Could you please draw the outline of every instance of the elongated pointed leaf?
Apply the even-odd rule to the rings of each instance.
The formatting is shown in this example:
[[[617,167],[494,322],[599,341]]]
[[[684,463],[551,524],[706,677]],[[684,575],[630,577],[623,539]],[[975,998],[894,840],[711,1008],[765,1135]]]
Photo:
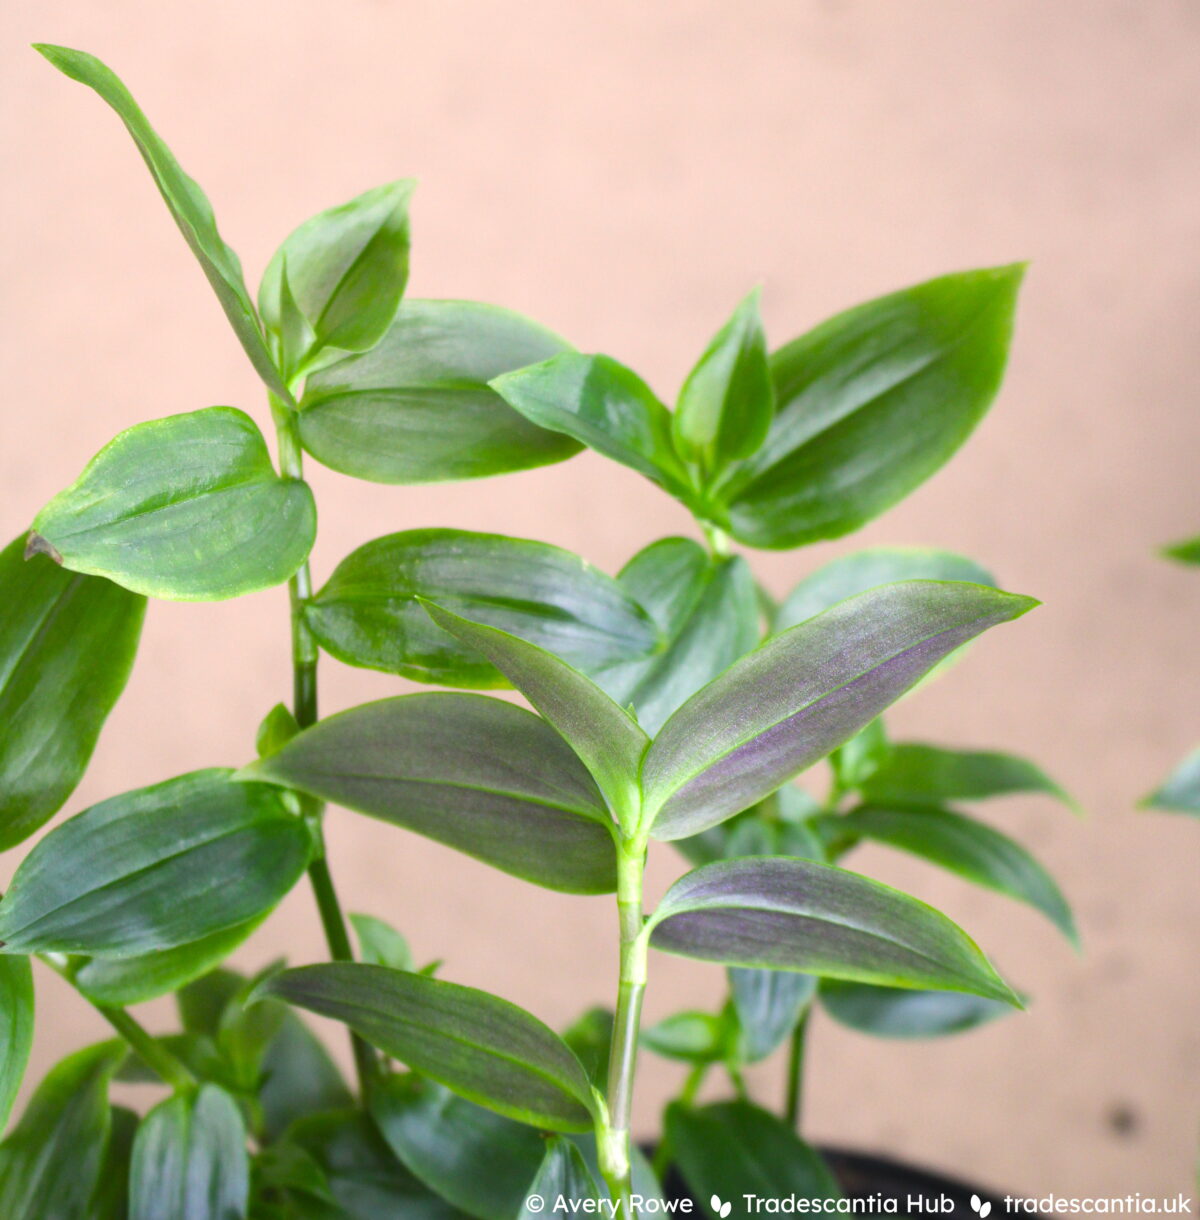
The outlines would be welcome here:
[[[653,837],[670,840],[696,833],[753,804],[854,735],[953,650],[994,625],[1017,617],[1038,603],[1031,599],[967,583],[915,581],[883,586],[851,598],[772,639],[737,663],[684,704],[665,724],[647,753],[643,770],[644,799]]]
[[[354,1100],[340,1072],[322,1042],[293,1011],[287,1009],[262,1058],[258,1100],[262,1108],[264,1129],[269,1139],[277,1141],[292,1123],[308,1115],[352,1107]]]
[[[717,492],[728,506],[728,524],[735,537],[752,546],[787,548],[846,534],[895,504],[941,467],[969,436],[997,393],[1005,367],[1022,268],[1021,264],[944,276],[845,311],[774,353],[770,360],[777,408],[766,440],[753,456],[734,469]]]
[[[311,844],[305,823],[286,808],[284,795],[272,786],[234,783],[226,770],[211,768],[109,799],[68,820],[41,840],[19,868],[0,906],[0,938],[7,952],[52,951],[127,956],[188,944],[263,914],[281,899],[306,868]]]
[[[0,1146],[0,1215],[25,1220],[93,1220],[92,1205],[111,1127],[107,1091],[110,1079],[127,1053],[123,1045],[110,1042],[79,1051],[57,1064],[40,1083],[18,1124]]]
[[[28,958],[16,956],[0,956],[0,1134],[4,1129],[26,1069],[32,1044],[34,1024],[34,993],[31,967]]]
[[[554,1136],[545,1142],[545,1153],[541,1164],[529,1190],[530,1197],[540,1200],[542,1205],[534,1207],[526,1203],[518,1214],[517,1220],[534,1220],[548,1208],[553,1212],[564,1213],[557,1205],[559,1200],[563,1200],[568,1209],[586,1214],[594,1210],[597,1203],[609,1200],[608,1190],[599,1187],[576,1143],[563,1136]]]
[[[269,263],[258,294],[262,320],[281,342],[286,368],[294,371],[309,363],[321,348],[362,353],[382,339],[396,314],[408,278],[410,241],[408,206],[415,182],[403,180],[382,185],[309,219],[291,233]],[[311,340],[305,344],[295,343],[295,320],[288,317],[289,306],[299,311]]]
[[[128,1220],[129,1175],[133,1146],[140,1120],[138,1113],[123,1106],[110,1106],[109,1135],[106,1142],[103,1163],[99,1172],[97,1188],[92,1200],[89,1220]]]
[[[823,1200],[841,1198],[836,1181],[818,1153],[803,1142],[785,1122],[750,1102],[733,1101],[693,1109],[676,1102],[666,1110],[666,1136],[676,1162],[693,1194],[705,1205],[706,1214],[720,1220],[712,1201],[732,1201],[738,1209],[744,1196],[755,1195],[765,1199],[791,1199]]]
[[[729,321],[721,328],[685,381],[672,419],[674,444],[679,453],[698,464],[709,476],[733,460],[751,456],[765,440],[774,412],[773,390],[767,358],[766,342],[758,307],[759,295],[757,288],[740,303]]]
[[[106,580],[67,572],[42,555],[23,559],[23,537],[0,550],[0,595],[5,609],[0,618],[0,750],[0,851],[18,844],[45,823],[67,799],[83,775],[103,725],[125,685],[133,663],[145,610],[145,600]]]
[[[343,1021],[379,1049],[468,1099],[509,1117],[551,1130],[578,1131],[591,1129],[591,1091],[584,1070],[565,1043],[539,1020],[511,1003],[481,991],[415,974],[359,963],[335,963],[288,970],[264,982],[259,994],[279,997],[321,1015]]]
[[[415,965],[412,953],[406,938],[384,921],[372,916],[361,914],[350,914],[350,919],[360,946],[360,957],[365,962],[401,970],[415,970]]]
[[[818,994],[823,1009],[840,1024],[874,1036],[893,1038],[918,1038],[942,1036],[970,1030],[1013,1011],[1008,1004],[980,996],[955,992],[900,989],[824,978],[821,982]]]
[[[690,1010],[673,1014],[642,1030],[640,1041],[642,1046],[660,1056],[694,1064],[715,1063],[726,1056],[729,1030],[726,1022],[721,1017],[706,1012]]]
[[[591,774],[623,828],[628,828],[638,813],[637,772],[650,740],[636,722],[590,679],[553,654],[504,631],[462,618],[434,604],[424,603],[432,621],[489,659],[554,727]]]
[[[1144,800],[1143,805],[1148,808],[1185,813],[1200,816],[1200,748],[1187,757],[1158,789]]]
[[[205,1083],[194,1097],[176,1095],[157,1105],[144,1119],[135,1138],[130,1177],[130,1220],[163,1220],[167,1215],[178,1220],[240,1220],[247,1215],[249,1199],[249,1163],[246,1144],[247,1133],[235,1099],[217,1086]]]
[[[425,598],[469,619],[502,629],[545,648],[584,671],[652,653],[660,640],[654,622],[616,581],[568,551],[539,542],[451,529],[426,529],[393,534],[369,542],[342,561],[324,587],[305,607],[305,618],[322,647],[345,662],[445,685],[475,687],[506,686],[503,676],[485,658],[434,624],[416,599]]]
[[[851,596],[885,584],[911,580],[961,581],[995,587],[997,583],[991,573],[967,557],[952,552],[930,548],[902,547],[876,547],[858,551],[831,561],[798,583],[784,600],[775,616],[773,630],[777,633],[807,620]]]
[[[1163,550],[1163,554],[1167,557],[1185,564],[1200,564],[1200,535],[1167,546]]]
[[[752,574],[742,558],[714,559],[693,539],[667,538],[652,544],[634,556],[618,576],[619,583],[653,616],[666,640],[666,648],[646,657],[627,660],[594,674],[595,680],[622,706],[632,706],[642,727],[653,735],[683,702],[757,644],[760,637],[758,603]]]
[[[569,352],[494,379],[491,384],[504,400],[533,424],[563,434],[632,469],[676,495],[689,496],[689,478],[677,454],[671,437],[671,415],[636,373],[607,356]]]
[[[598,893],[615,889],[615,852],[601,795],[578,759],[550,726],[520,707],[483,696],[453,693],[425,693],[377,701],[325,719],[292,740],[277,754],[245,768],[240,775],[280,783],[425,835],[521,878],[565,892]]]
[[[838,868],[793,858],[773,857],[720,862],[694,870],[671,887],[650,919],[652,946],[675,954],[730,965],[790,970],[892,986],[960,990],[1020,1005],[971,939],[945,915],[901,892]]]
[[[342,360],[308,377],[301,403],[300,432],[305,449],[324,465],[355,477],[381,483],[422,483],[486,476],[556,463],[578,452],[579,445],[556,433],[533,426],[507,405],[487,383],[494,377],[569,349],[565,340],[517,313],[474,302],[409,300],[402,302],[388,332],[369,352]]]
[[[315,536],[315,509],[311,491],[303,481],[277,478],[259,428],[245,413],[229,407],[212,407],[134,426],[120,434],[95,456],[75,483],[50,501],[36,517],[29,550],[46,552],[70,570],[104,576],[133,591],[171,600],[197,601],[220,600],[271,587],[288,579],[306,559]]]
[[[1068,905],[1054,879],[1020,844],[988,825],[966,816],[942,809],[896,809],[871,806],[855,810],[839,819],[839,824],[853,834],[906,851],[937,864],[969,880],[1033,906],[1053,922],[1073,944],[1078,944],[1078,934]]]
[[[268,388],[287,401],[290,396],[270,356],[244,280],[238,257],[219,235],[211,205],[199,185],[184,172],[164,142],[157,135],[123,83],[103,62],[86,52],[47,44],[35,44],[35,48],[65,75],[93,89],[117,113],[131,135],[176,223],[200,264],[245,352]]]
[[[742,1054],[747,1062],[756,1062],[768,1056],[789,1037],[816,994],[817,982],[815,976],[791,971],[765,970],[731,967],[728,972],[732,997],[742,1036],[741,1045]]]

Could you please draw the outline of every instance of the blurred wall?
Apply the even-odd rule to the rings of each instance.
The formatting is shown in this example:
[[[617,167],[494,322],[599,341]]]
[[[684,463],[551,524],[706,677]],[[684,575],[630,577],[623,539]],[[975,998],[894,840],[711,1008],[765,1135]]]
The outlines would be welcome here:
[[[961,919],[1036,1002],[1029,1013],[943,1044],[880,1044],[817,1020],[808,1117],[815,1138],[895,1153],[1016,1192],[1174,1192],[1192,1181],[1200,1098],[1200,981],[1197,974],[1199,829],[1193,820],[1134,812],[1134,802],[1200,734],[1200,580],[1153,557],[1156,544],[1200,529],[1197,304],[1200,9],[1185,0],[761,0],[757,3],[349,0],[345,3],[7,0],[1,10],[4,310],[0,525],[8,538],[121,427],[218,402],[241,405],[266,419],[258,384],[114,115],[26,48],[36,38],[91,49],[116,67],[212,202],[253,283],[277,243],[300,219],[388,178],[417,174],[413,294],[503,302],[639,369],[667,396],[742,293],[761,282],[767,328],[777,344],[845,305],[949,268],[1032,259],[1008,384],[992,413],[949,469],[853,540],[754,559],[776,592],[830,557],[866,543],[923,543],[967,551],[1046,606],[977,647],[968,661],[893,716],[898,733],[1035,754],[1091,811],[1085,822],[1042,800],[1004,802],[991,812],[1061,875],[1080,917],[1087,953],[1077,958],[1036,915],[884,853],[855,856],[855,867],[916,891]],[[337,810],[328,819],[333,865],[349,906],[392,918],[451,978],[496,990],[558,1024],[613,991],[610,904],[535,891],[415,837]],[[279,589],[229,605],[154,604],[134,677],[69,808],[198,766],[245,760],[259,716],[288,689],[285,593]],[[475,484],[409,489],[368,486],[313,468],[323,527],[314,558],[318,580],[358,542],[403,527],[444,523],[551,539],[612,571],[650,538],[690,528],[682,512],[634,474],[587,455],[554,469]],[[246,964],[320,954],[312,903],[299,888],[241,957]],[[82,1003],[45,979],[34,1070],[103,1030]],[[655,962],[648,1015],[715,1000],[719,972],[666,957]],[[324,663],[323,704],[329,710],[401,689],[397,681]],[[638,1101],[644,1131],[680,1073],[647,1058]],[[780,1093],[782,1064],[771,1062],[752,1081],[764,1099]],[[652,868],[657,888],[680,866],[665,849]]]

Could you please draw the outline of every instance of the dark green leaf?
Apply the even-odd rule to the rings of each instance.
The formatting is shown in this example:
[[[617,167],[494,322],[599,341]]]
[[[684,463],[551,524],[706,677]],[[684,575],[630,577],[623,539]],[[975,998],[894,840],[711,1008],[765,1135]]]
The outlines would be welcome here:
[[[654,651],[659,637],[653,622],[615,581],[569,551],[539,542],[452,529],[424,529],[393,534],[369,542],[342,561],[324,587],[305,607],[305,618],[322,647],[342,661],[429,682],[455,686],[482,687],[506,685],[500,673],[480,655],[434,624],[416,599],[427,598],[466,618],[500,628],[549,650],[584,672]]]
[[[140,1120],[137,1113],[120,1105],[110,1108],[110,1128],[102,1165],[98,1177],[97,1188],[92,1200],[89,1220],[128,1220],[129,1177],[133,1146]]]
[[[262,1063],[268,1049],[280,1031],[289,1010],[283,1003],[262,1000],[256,993],[260,984],[282,968],[283,961],[275,961],[243,983],[222,1010],[216,1037],[218,1047],[240,1092],[254,1092],[260,1084]]]
[[[477,695],[438,692],[403,696],[363,705],[324,720],[296,737],[278,754],[251,765],[240,774],[283,784],[420,833],[524,879],[566,892],[597,893],[615,889],[615,853],[603,801],[590,777],[560,736],[543,721],[515,705]]]
[[[0,959],[0,1134],[4,1130],[26,1068],[32,1044],[34,1024],[34,988],[29,958],[3,955]]]
[[[218,968],[180,989],[175,997],[176,1006],[183,1029],[187,1031],[207,1035],[215,1040],[221,1027],[223,1016],[233,999],[243,991],[246,979],[241,973],[227,968]]]
[[[668,720],[647,752],[642,775],[646,815],[656,838],[670,840],[693,834],[757,802],[860,730],[953,650],[993,626],[1017,617],[1038,603],[1032,599],[960,582],[911,581],[879,587],[853,597],[772,639],[734,665],[688,701]]]
[[[590,679],[553,654],[504,631],[467,620],[431,603],[424,603],[433,621],[488,658],[512,683],[563,738],[590,773],[622,827],[628,829],[638,810],[637,773],[650,741],[632,717]]]
[[[237,1087],[237,1083],[212,1038],[202,1034],[190,1033],[176,1033],[154,1038],[154,1042],[185,1065],[198,1080],[210,1081],[232,1088]],[[132,1051],[113,1078],[120,1083],[162,1085],[161,1073],[153,1067],[139,1054]]]
[[[0,595],[6,608],[0,619],[0,749],[0,850],[16,845],[40,827],[63,804],[82,777],[104,722],[124,687],[132,667],[145,610],[145,600],[104,579],[68,573],[43,555],[23,560],[24,538],[13,541],[0,554]]]
[[[701,545],[687,538],[667,538],[656,542],[633,557],[619,575],[618,582],[653,616],[666,640],[666,649],[646,657],[627,660],[596,673],[595,679],[621,706],[633,706],[639,723],[653,735],[683,702],[757,644],[760,638],[759,617],[754,579],[744,560],[711,558]]]
[[[727,1048],[727,1025],[720,1017],[700,1011],[687,1011],[674,1014],[642,1030],[641,1045],[661,1056],[695,1064],[717,1062],[725,1056]]]
[[[234,783],[230,771],[211,768],[118,796],[74,816],[41,840],[21,865],[0,907],[0,936],[7,952],[60,951],[124,957],[191,943],[259,916],[276,904],[305,870],[311,841],[303,821],[288,811],[283,793],[268,785]]]
[[[799,859],[775,857],[718,862],[688,873],[670,888],[649,921],[654,947],[684,956],[731,965],[803,971],[817,975],[904,987],[956,989],[1020,1005],[971,939],[946,916],[908,895],[844,870]]]
[[[823,1008],[839,1023],[874,1036],[896,1038],[920,1038],[947,1035],[971,1029],[1012,1011],[1009,1005],[980,996],[954,992],[911,990],[828,979],[821,981],[818,994]]]
[[[708,477],[716,473],[732,460],[750,457],[765,440],[774,413],[773,391],[767,358],[766,343],[759,311],[759,292],[756,288],[741,302],[730,319],[715,336],[683,385],[673,419],[673,437],[677,451],[690,461],[696,462]]]
[[[287,1010],[262,1059],[258,1098],[262,1109],[264,1129],[268,1140],[278,1140],[291,1123],[310,1114],[353,1106],[353,1098],[338,1069],[322,1043],[295,1013]]]
[[[533,1220],[547,1210],[551,1214],[564,1214],[564,1209],[557,1206],[559,1200],[565,1202],[567,1212],[578,1210],[590,1212],[594,1209],[586,1205],[609,1200],[608,1192],[599,1187],[580,1150],[573,1141],[563,1136],[552,1136],[545,1144],[545,1151],[542,1163],[529,1188],[529,1194],[543,1200],[543,1205],[535,1208],[524,1205],[518,1215],[518,1220]]]
[[[609,357],[570,352],[494,379],[491,386],[531,423],[565,435],[634,470],[678,496],[689,497],[690,478],[675,452],[670,413],[637,374]]]
[[[512,311],[472,302],[404,300],[389,331],[370,352],[347,358],[309,377],[301,403],[300,430],[304,447],[320,462],[347,475],[382,483],[423,483],[485,476],[548,465],[574,455],[580,446],[557,434],[535,427],[510,408],[487,384],[493,377],[564,351],[570,345],[553,333]]]
[[[132,1159],[129,1220],[240,1220],[247,1215],[249,1196],[249,1165],[246,1144],[247,1137],[241,1114],[234,1099],[216,1085],[205,1084],[194,1097],[176,1095],[154,1107],[142,1122],[135,1140]]]
[[[1078,936],[1068,904],[1051,876],[1021,845],[986,824],[960,814],[940,809],[895,809],[866,806],[841,817],[838,824],[851,833],[917,855],[974,882],[1032,906],[1047,916],[1073,944],[1078,945]]]
[[[157,135],[122,82],[106,65],[90,54],[60,46],[36,43],[34,47],[65,75],[94,89],[114,110],[126,126],[187,243],[195,255],[250,360],[268,388],[286,400],[289,394],[268,352],[243,276],[237,254],[223,241],[217,229],[211,205],[198,184],[185,173],[163,141]]]
[[[363,914],[351,914],[349,917],[359,942],[361,959],[368,963],[403,970],[415,970],[415,964],[408,942],[401,934],[384,921],[372,916]]]
[[[300,727],[293,713],[282,702],[275,705],[262,721],[257,729],[255,742],[257,754],[262,757],[275,753],[300,732]]]
[[[747,1101],[730,1101],[693,1109],[676,1102],[666,1110],[666,1136],[677,1164],[693,1193],[715,1220],[721,1200],[739,1206],[744,1195],[755,1195],[765,1199],[837,1199],[841,1195],[832,1174],[817,1151],[801,1141],[787,1123]]]
[[[597,1006],[590,1009],[563,1032],[563,1039],[583,1065],[591,1082],[601,1092],[605,1091],[608,1072],[614,1024],[614,1012],[610,1009]]]
[[[1157,790],[1144,800],[1143,805],[1148,808],[1200,815],[1200,748],[1187,756],[1177,768]]]
[[[545,1138],[532,1128],[465,1100],[434,1082],[411,1076],[392,1076],[371,1094],[370,1107],[373,1119],[395,1154],[427,1187],[464,1212],[481,1220],[514,1220],[529,1195],[544,1154]]]
[[[45,551],[70,570],[107,577],[133,591],[171,600],[202,601],[226,599],[273,586],[287,580],[306,559],[315,537],[316,519],[312,493],[304,481],[277,478],[259,427],[245,413],[230,407],[213,407],[137,425],[121,433],[94,457],[76,482],[49,502],[36,517],[28,550]]]
[[[1169,545],[1163,549],[1163,554],[1167,557],[1185,564],[1200,564],[1200,535]]]
[[[812,975],[789,971],[752,969],[731,967],[728,972],[733,1002],[741,1031],[741,1053],[746,1062],[756,1062],[768,1056],[790,1036],[816,993],[817,979]]]
[[[996,395],[1004,371],[1023,266],[1015,265],[945,276],[864,304],[837,316],[774,353],[770,361],[777,409],[765,442],[752,457],[733,469],[718,493],[728,506],[729,528],[739,540],[758,547],[787,548],[847,534],[893,505],[940,468],[968,437]]]
[[[93,1220],[92,1200],[104,1158],[110,1127],[110,1112],[107,1097],[108,1082],[127,1052],[123,1046],[112,1041],[74,1053],[51,1069],[36,1090],[18,1124],[0,1146],[0,1217],[24,1220]]]
[[[1077,808],[1071,797],[1039,767],[1027,759],[999,752],[954,750],[918,743],[898,743],[892,746],[881,763],[860,787],[864,797],[871,802],[911,804],[929,806],[952,800],[976,800],[1017,793],[1045,793]]]
[[[258,994],[275,996],[322,1015],[344,1022],[379,1049],[469,1099],[514,1119],[551,1130],[580,1131],[591,1129],[591,1087],[582,1066],[562,1040],[535,1017],[507,1001],[478,990],[414,974],[361,963],[333,963],[288,970],[265,981]]]
[[[318,213],[291,233],[267,266],[259,292],[259,307],[265,325],[280,339],[286,368],[293,374],[311,363],[319,350],[330,348],[351,352],[366,352],[381,339],[394,319],[408,278],[410,241],[408,203],[415,184],[408,179],[379,186],[341,205]],[[297,332],[311,338],[307,344],[296,343]],[[294,307],[303,321],[287,315]]]

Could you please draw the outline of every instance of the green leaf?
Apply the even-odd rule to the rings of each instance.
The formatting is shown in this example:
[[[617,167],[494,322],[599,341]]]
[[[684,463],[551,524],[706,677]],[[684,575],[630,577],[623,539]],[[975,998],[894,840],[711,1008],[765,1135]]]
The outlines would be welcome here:
[[[906,894],[844,870],[791,857],[759,858],[719,862],[694,870],[672,885],[649,921],[652,946],[678,955],[729,965],[790,970],[893,986],[961,990],[1021,1006],[971,939],[946,916]]]
[[[257,754],[262,757],[275,753],[300,732],[300,727],[294,715],[286,705],[278,703],[268,712],[257,729],[255,742]]]
[[[217,1045],[239,1093],[255,1092],[261,1081],[261,1069],[266,1052],[278,1034],[289,1011],[284,1004],[273,1001],[263,1001],[256,993],[261,982],[278,972],[285,963],[277,959],[243,982],[227,1002],[221,1013],[216,1036]]]
[[[408,942],[402,935],[383,920],[364,914],[351,914],[349,918],[359,942],[362,960],[368,963],[412,972],[416,967]]]
[[[766,440],[753,456],[735,468],[716,492],[728,507],[728,527],[736,538],[749,545],[780,549],[845,535],[892,506],[938,470],[966,440],[998,392],[1006,361],[1022,264],[944,276],[850,309],[783,347],[770,358],[777,408]]]
[[[857,551],[829,562],[798,583],[780,606],[773,623],[773,630],[777,633],[807,620],[849,597],[881,585],[910,580],[961,581],[995,587],[996,582],[992,574],[970,559],[952,552],[930,548],[902,547],[876,547]]]
[[[727,1049],[727,1025],[720,1017],[701,1011],[686,1011],[674,1014],[642,1030],[641,1045],[663,1057],[695,1064],[718,1062],[725,1056]]]
[[[227,770],[211,768],[109,799],[73,817],[42,839],[20,866],[0,908],[0,939],[9,953],[50,951],[129,956],[191,943],[261,915],[277,903],[305,870],[310,852],[310,836],[302,820],[288,811],[283,794],[271,786],[233,783]]]
[[[432,621],[492,661],[560,735],[590,773],[623,828],[628,828],[638,813],[637,772],[650,740],[632,717],[591,680],[555,655],[504,631],[468,620],[431,603],[424,603]]]
[[[440,692],[403,696],[370,703],[327,718],[290,741],[281,752],[243,769],[240,776],[279,783],[412,830],[536,884],[571,893],[602,893],[615,889],[615,852],[601,795],[575,755],[551,727],[521,707],[478,695]]]
[[[215,1040],[221,1028],[223,1016],[230,1004],[244,990],[245,976],[234,970],[222,967],[214,970],[181,988],[174,997],[181,1025],[185,1031],[206,1035]]]
[[[988,825],[958,813],[940,809],[894,809],[870,806],[857,809],[837,819],[838,825],[853,834],[917,855],[984,887],[992,889],[1038,909],[1077,947],[1080,940],[1069,907],[1054,879],[1020,844]]]
[[[773,390],[767,357],[766,342],[759,310],[759,289],[755,289],[740,303],[729,321],[722,327],[685,380],[672,421],[676,450],[688,460],[698,463],[707,476],[714,475],[732,460],[750,457],[766,439],[774,411]]]
[[[423,529],[388,535],[363,545],[340,563],[327,583],[305,607],[305,620],[323,648],[344,662],[443,685],[481,687],[506,685],[503,678],[484,658],[433,623],[417,600],[424,597],[472,620],[495,626],[543,647],[584,671],[651,653],[659,642],[657,628],[636,602],[614,580],[567,550],[539,542],[453,529]]]
[[[242,273],[238,257],[219,235],[211,205],[198,184],[183,171],[166,145],[162,142],[120,79],[96,57],[81,51],[48,44],[34,44],[36,49],[65,75],[92,88],[119,116],[132,137],[179,228],[201,266],[241,344],[268,389],[287,401],[290,396],[269,354]]]
[[[1200,564],[1200,535],[1166,546],[1163,550],[1164,556],[1185,564]]]
[[[601,1093],[606,1089],[615,1017],[611,1009],[599,1006],[595,1006],[589,1009],[563,1032],[563,1039],[583,1065],[590,1081]]]
[[[1009,1005],[984,997],[953,992],[898,989],[854,982],[826,979],[821,981],[819,993],[821,1005],[830,1016],[847,1027],[879,1037],[900,1038],[919,1038],[941,1036],[969,1030],[1011,1012]]]
[[[395,316],[408,279],[410,239],[408,207],[415,182],[402,179],[370,190],[346,203],[317,214],[292,232],[269,262],[259,292],[259,308],[265,325],[280,340],[285,366],[292,375],[308,365],[322,348],[361,353],[370,349],[384,336]],[[312,338],[301,346],[293,337],[298,331]],[[305,325],[297,327],[298,319],[288,316],[291,308],[297,310]]]
[[[258,1099],[262,1110],[264,1131],[269,1140],[278,1140],[291,1123],[311,1114],[350,1107],[355,1102],[338,1069],[322,1043],[293,1010],[286,1010],[279,1026],[262,1057]]]
[[[633,706],[640,724],[649,733],[655,733],[680,705],[760,641],[759,614],[753,576],[743,558],[712,558],[697,542],[686,538],[666,538],[654,543],[633,557],[618,576],[618,583],[652,615],[666,641],[666,648],[646,657],[629,659],[594,674],[596,682],[622,706]]]
[[[0,620],[0,756],[0,851],[16,845],[38,829],[60,808],[81,779],[105,721],[124,688],[135,657],[146,601],[105,580],[68,573],[43,555],[23,560],[23,537],[0,550],[0,595],[6,608]]]
[[[247,1215],[249,1196],[249,1165],[246,1145],[247,1134],[235,1099],[215,1085],[205,1084],[194,1097],[175,1095],[152,1109],[141,1124],[134,1143],[132,1163],[129,1220],[161,1220],[168,1216],[176,1220],[240,1220]]]
[[[673,447],[671,414],[636,373],[609,357],[569,352],[494,379],[491,384],[504,400],[536,426],[561,433],[634,470],[675,495],[687,499],[690,495],[690,480]]]
[[[757,1062],[774,1052],[792,1033],[816,993],[817,981],[814,976],[791,971],[763,970],[730,967],[728,974],[734,1008],[742,1034],[741,1053],[746,1062]]]
[[[860,730],[956,648],[994,625],[1016,618],[1037,604],[1034,600],[967,583],[914,581],[879,587],[853,597],[770,640],[738,662],[685,703],[665,724],[646,754],[642,778],[646,815],[655,838],[670,840],[693,834],[757,802]]]
[[[1142,802],[1144,807],[1161,810],[1200,815],[1200,748],[1188,755],[1160,787]]]
[[[1059,799],[1075,810],[1079,808],[1069,795],[1031,760],[1000,752],[952,750],[920,743],[895,743],[861,788],[864,798],[873,803],[896,803],[929,806],[952,800],[975,800],[1020,793],[1042,793]]]
[[[0,1134],[4,1130],[28,1063],[34,1031],[34,991],[31,967],[28,957],[0,956]]]
[[[889,756],[891,749],[882,718],[876,718],[831,754],[830,763],[834,772],[836,788],[839,794],[844,791],[857,789],[875,773]]]
[[[129,1177],[133,1146],[140,1120],[136,1112],[121,1106],[111,1106],[110,1111],[109,1135],[105,1147],[104,1160],[99,1173],[97,1187],[91,1203],[90,1220],[128,1220]]]
[[[542,1163],[529,1189],[529,1194],[542,1200],[551,1213],[562,1214],[563,1210],[555,1205],[561,1198],[570,1210],[585,1210],[589,1212],[596,1209],[585,1205],[609,1200],[608,1192],[599,1187],[580,1150],[569,1138],[553,1135],[545,1144],[545,1151]],[[518,1214],[518,1220],[531,1220],[542,1215],[544,1207],[530,1208],[527,1203]]]
[[[676,1163],[692,1192],[714,1219],[720,1215],[713,1205],[722,1200],[740,1201],[747,1194],[769,1199],[798,1198],[816,1200],[841,1198],[837,1183],[819,1153],[803,1142],[785,1122],[748,1101],[731,1101],[693,1109],[674,1102],[666,1112],[666,1136]]]
[[[332,963],[287,970],[268,979],[259,989],[259,996],[274,996],[314,1012],[344,1022],[379,1049],[469,1099],[509,1117],[550,1130],[575,1131],[591,1130],[591,1087],[580,1063],[562,1040],[535,1017],[507,1001],[478,990],[415,974],[361,963]]]
[[[126,1054],[124,1046],[111,1041],[75,1053],[54,1066],[37,1088],[18,1124],[0,1146],[0,1215],[25,1220],[93,1220],[92,1197],[97,1188],[110,1128],[110,1112],[107,1097],[109,1080]]]
[[[531,1127],[464,1100],[433,1081],[407,1075],[388,1077],[372,1094],[369,1101],[371,1115],[387,1143],[407,1168],[431,1190],[457,1208],[479,1220],[511,1220],[519,1213],[542,1163],[545,1138]]]
[[[206,974],[223,961],[262,923],[265,913],[196,941],[132,956],[117,958],[100,957],[85,959],[73,973],[72,982],[87,998],[98,1004],[121,1007],[142,1003],[173,992]]]
[[[230,407],[213,407],[137,425],[121,433],[95,456],[75,483],[50,501],[37,515],[27,551],[45,551],[70,570],[107,577],[136,592],[171,600],[196,601],[221,600],[268,588],[287,580],[306,559],[315,537],[316,519],[312,493],[304,481],[277,478],[260,430],[247,414]]]
[[[514,312],[473,302],[407,300],[402,303],[388,332],[372,350],[340,361],[308,377],[301,403],[300,431],[305,450],[328,467],[355,477],[381,483],[423,483],[480,477],[543,466],[571,457],[580,447],[555,433],[539,429],[511,410],[487,383],[496,376],[564,351],[570,346],[558,336]]]

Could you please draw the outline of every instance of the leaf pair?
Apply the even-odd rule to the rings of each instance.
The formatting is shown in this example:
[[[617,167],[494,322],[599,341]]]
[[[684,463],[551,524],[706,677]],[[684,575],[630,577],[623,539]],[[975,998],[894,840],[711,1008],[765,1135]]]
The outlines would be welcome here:
[[[767,357],[755,294],[742,303],[688,376],[673,415],[634,373],[608,357],[565,354],[534,367],[503,375],[492,384],[508,403],[533,423],[566,435],[643,474],[681,500],[701,519],[717,524],[750,546],[788,548],[848,533],[897,502],[942,466],[973,430],[998,390],[1007,354],[1021,265],[948,275],[858,306],[831,319]]]

